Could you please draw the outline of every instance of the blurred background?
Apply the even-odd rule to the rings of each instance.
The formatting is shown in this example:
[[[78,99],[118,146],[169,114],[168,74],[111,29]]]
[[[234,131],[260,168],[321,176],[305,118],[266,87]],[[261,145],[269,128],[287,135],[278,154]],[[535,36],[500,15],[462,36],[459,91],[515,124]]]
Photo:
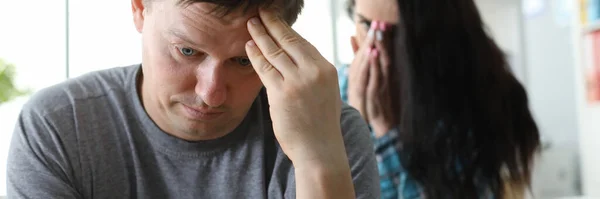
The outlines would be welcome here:
[[[475,0],[491,34],[507,55],[514,73],[526,87],[534,115],[543,135],[543,150],[536,162],[532,189],[534,198],[600,197],[600,122],[600,0]],[[6,97],[0,94],[0,197],[6,194],[6,161],[11,135],[21,107],[31,93],[43,88],[94,70],[141,63],[141,38],[133,26],[130,4],[128,0],[29,0],[25,1],[9,0],[0,0],[0,61],[0,92],[13,93]],[[305,0],[305,8],[294,27],[301,34],[317,47],[326,58],[337,66],[350,63],[353,57],[349,37],[354,34],[353,23],[345,12],[346,0]],[[16,90],[27,91],[24,96],[6,86],[10,71],[6,70],[9,64],[15,67],[13,81]]]

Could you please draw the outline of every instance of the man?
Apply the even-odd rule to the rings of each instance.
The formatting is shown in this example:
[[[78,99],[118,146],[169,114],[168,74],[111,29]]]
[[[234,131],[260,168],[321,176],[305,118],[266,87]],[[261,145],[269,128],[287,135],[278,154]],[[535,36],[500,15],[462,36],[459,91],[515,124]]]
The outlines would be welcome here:
[[[356,110],[341,105],[335,68],[320,55],[318,51],[290,28],[302,6],[302,0],[271,1],[263,0],[246,1],[224,0],[131,0],[134,22],[143,39],[142,65],[117,68],[91,73],[38,92],[23,109],[12,140],[8,168],[8,198],[379,198],[377,170],[367,127]]]

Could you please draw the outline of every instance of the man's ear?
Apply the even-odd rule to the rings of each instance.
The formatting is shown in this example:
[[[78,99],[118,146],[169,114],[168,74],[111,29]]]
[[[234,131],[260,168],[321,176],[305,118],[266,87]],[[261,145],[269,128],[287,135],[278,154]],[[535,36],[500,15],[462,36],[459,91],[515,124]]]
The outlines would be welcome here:
[[[360,46],[359,46],[356,36],[351,36],[350,41],[351,39],[351,45],[354,53],[355,55],[358,50]]]
[[[144,6],[144,1],[147,1],[145,0],[131,0],[132,8],[132,12],[135,26],[138,32],[141,33],[143,29],[144,20],[144,16],[146,12],[147,12],[145,7]]]

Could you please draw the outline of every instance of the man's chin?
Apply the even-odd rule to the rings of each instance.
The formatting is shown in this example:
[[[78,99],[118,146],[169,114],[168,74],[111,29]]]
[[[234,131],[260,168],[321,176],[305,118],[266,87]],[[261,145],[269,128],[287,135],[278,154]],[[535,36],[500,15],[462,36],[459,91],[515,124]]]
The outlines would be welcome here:
[[[204,120],[196,120],[187,116],[185,112],[181,113],[177,114],[174,114],[171,121],[175,128],[178,129],[181,135],[177,136],[185,140],[191,141],[195,141],[216,139],[224,136],[233,131],[241,122],[233,118],[226,112],[218,117],[218,118],[206,121]]]
[[[226,135],[230,132],[222,125],[215,124],[211,122],[211,123],[198,122],[186,121],[186,124],[183,124],[181,130],[186,134],[187,140],[194,141],[207,140],[216,139],[222,137]]]
[[[184,117],[179,116],[179,120],[173,122],[177,127],[182,134],[183,139],[190,141],[195,141],[216,139],[224,136],[233,131],[241,122],[232,122],[232,120],[226,120],[225,117],[218,120],[214,120],[206,122],[204,121],[198,121],[190,120]]]

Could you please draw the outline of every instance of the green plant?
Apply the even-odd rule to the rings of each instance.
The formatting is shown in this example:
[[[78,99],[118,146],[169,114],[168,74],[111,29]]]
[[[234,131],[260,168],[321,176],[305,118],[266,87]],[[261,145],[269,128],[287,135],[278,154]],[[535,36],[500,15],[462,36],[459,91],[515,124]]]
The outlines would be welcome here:
[[[0,104],[1,104],[13,99],[13,98],[27,94],[30,91],[26,91],[20,90],[16,88],[13,82],[14,81],[15,69],[14,65],[7,63],[0,59]]]

